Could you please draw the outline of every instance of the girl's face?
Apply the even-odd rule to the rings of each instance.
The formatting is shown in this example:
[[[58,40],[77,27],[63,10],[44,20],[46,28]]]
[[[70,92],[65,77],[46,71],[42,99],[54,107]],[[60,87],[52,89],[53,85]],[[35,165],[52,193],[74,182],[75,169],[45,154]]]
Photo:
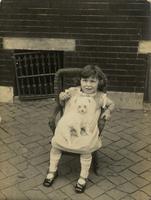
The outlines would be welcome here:
[[[96,78],[91,77],[87,78],[81,78],[81,88],[83,92],[87,94],[91,94],[96,92],[98,88],[99,80]]]

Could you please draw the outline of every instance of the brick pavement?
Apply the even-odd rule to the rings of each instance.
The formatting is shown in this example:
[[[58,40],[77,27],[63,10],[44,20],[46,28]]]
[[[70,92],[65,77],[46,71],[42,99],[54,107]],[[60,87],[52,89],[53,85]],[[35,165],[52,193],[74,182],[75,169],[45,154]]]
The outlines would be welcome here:
[[[68,155],[64,156],[61,161],[59,167],[59,176],[51,188],[47,188],[43,187],[42,183],[45,177],[49,161],[49,151],[50,147],[49,140],[52,135],[48,126],[48,119],[53,108],[54,102],[51,98],[46,100],[31,101],[21,102],[16,100],[14,104],[0,104],[0,113],[2,117],[2,122],[0,126],[0,200],[72,200],[76,199],[89,200],[93,199],[98,200],[151,200],[151,115],[151,111],[147,110],[117,110],[113,113],[112,118],[107,124],[103,132],[103,148],[100,149],[99,153],[99,157],[102,173],[100,177],[96,176],[91,169],[91,171],[87,188],[84,194],[75,194],[73,185],[74,186],[78,177],[79,171],[79,158]]]

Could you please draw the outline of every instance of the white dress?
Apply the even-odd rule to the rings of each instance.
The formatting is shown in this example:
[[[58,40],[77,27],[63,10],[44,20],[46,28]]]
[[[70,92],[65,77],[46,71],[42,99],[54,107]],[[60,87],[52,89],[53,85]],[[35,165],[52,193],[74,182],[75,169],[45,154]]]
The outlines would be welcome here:
[[[66,103],[63,116],[62,117],[58,122],[57,126],[56,127],[55,133],[52,139],[52,146],[61,150],[64,151],[83,154],[81,153],[91,153],[95,151],[101,147],[102,145],[101,137],[99,137],[98,120],[99,117],[101,112],[101,106],[102,108],[106,102],[106,104],[108,103],[108,99],[105,94],[101,92],[96,92],[98,93],[88,95],[80,91],[80,87],[72,87],[74,88],[69,88],[68,91],[69,92],[71,96],[69,100]],[[80,98],[78,97],[82,98],[86,97],[85,100],[88,98],[89,99],[91,104],[89,106],[88,113],[87,113],[89,117],[84,117],[92,122],[87,123],[91,125],[91,132],[88,134],[70,134],[66,127],[70,124],[70,127],[72,123],[76,125],[78,124],[75,112],[76,99]],[[109,101],[110,103],[110,98]]]

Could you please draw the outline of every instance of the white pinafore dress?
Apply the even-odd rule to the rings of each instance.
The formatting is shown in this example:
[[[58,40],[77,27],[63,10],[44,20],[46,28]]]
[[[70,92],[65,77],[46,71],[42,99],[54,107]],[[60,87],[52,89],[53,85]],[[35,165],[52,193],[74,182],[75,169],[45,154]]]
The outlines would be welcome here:
[[[94,128],[90,135],[86,135],[74,136],[70,137],[72,145],[69,145],[65,137],[64,136],[64,128],[59,125],[59,121],[58,121],[55,132],[54,136],[52,138],[52,142],[51,140],[52,147],[58,148],[60,150],[75,153],[83,154],[87,153],[91,153],[97,150],[102,146],[102,141],[100,136],[99,138],[98,119],[99,117],[101,112],[101,108],[104,104],[105,99],[104,98],[104,93],[101,92],[97,92],[97,93],[89,95],[86,95],[94,99],[96,103],[96,110],[93,117]],[[80,87],[76,87],[68,89],[68,93],[69,91],[71,95],[71,97],[67,102],[65,106],[64,114],[65,114],[72,111],[72,109],[74,106],[73,98],[83,95],[85,95],[82,91],[81,93]]]

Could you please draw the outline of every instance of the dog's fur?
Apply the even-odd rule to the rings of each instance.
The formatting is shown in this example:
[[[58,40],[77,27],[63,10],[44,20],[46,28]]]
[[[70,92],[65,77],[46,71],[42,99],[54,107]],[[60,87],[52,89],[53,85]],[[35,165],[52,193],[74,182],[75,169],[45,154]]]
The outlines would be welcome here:
[[[96,109],[96,104],[94,100],[90,97],[80,96],[81,97],[76,97],[72,99],[72,103],[71,103],[73,106],[70,111],[71,112],[64,113],[64,114],[60,120],[59,123],[60,127],[63,129],[64,135],[68,142],[68,144],[71,144],[71,139],[69,139],[73,136],[79,137],[81,135],[89,135],[90,133],[90,126],[92,123],[94,115],[94,113]]]

